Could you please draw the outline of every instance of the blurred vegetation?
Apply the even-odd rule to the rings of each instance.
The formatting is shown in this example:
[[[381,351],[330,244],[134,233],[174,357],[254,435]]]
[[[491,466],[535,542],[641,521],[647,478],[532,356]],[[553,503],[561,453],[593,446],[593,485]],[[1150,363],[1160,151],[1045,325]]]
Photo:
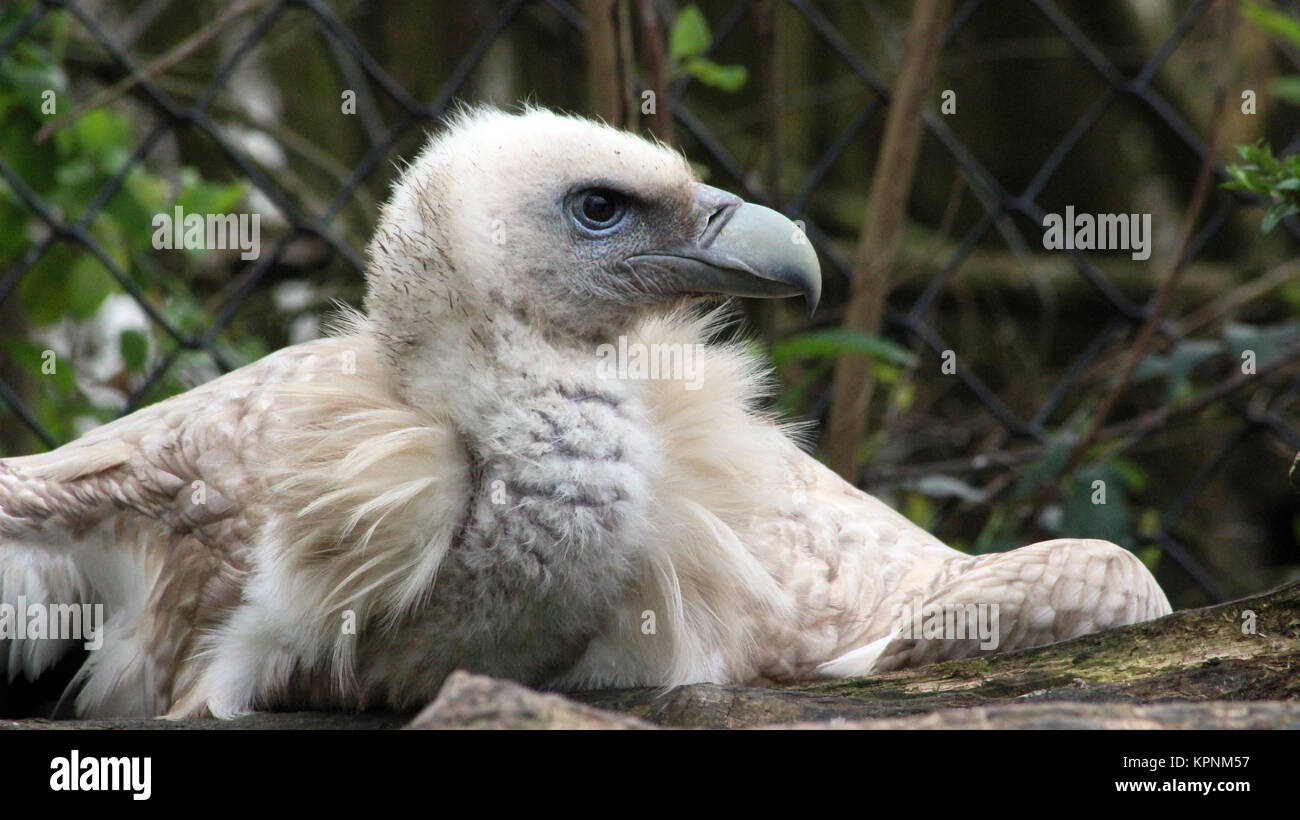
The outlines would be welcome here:
[[[49,11],[0,61],[0,158],[59,219],[82,226],[103,251],[103,259],[70,236],[54,236],[9,184],[0,185],[0,374],[57,443],[136,405],[182,390],[221,371],[207,353],[182,346],[153,320],[130,312],[131,290],[185,337],[204,337],[216,315],[228,320],[209,335],[228,367],[316,334],[334,299],[359,304],[362,278],[345,253],[295,223],[287,208],[321,223],[359,257],[400,158],[413,156],[433,123],[415,121],[308,7],[266,2],[228,23],[151,81],[182,109],[203,100],[212,129],[170,120],[138,86],[35,141],[50,119],[42,95],[53,90],[61,117],[123,79],[124,71],[99,36],[66,11]],[[1085,427],[1129,343],[1122,333],[1080,358],[1116,313],[1064,255],[1042,251],[1039,224],[1003,214],[980,239],[968,239],[994,198],[936,139],[925,137],[888,305],[905,315],[938,276],[943,288],[922,316],[1018,420],[1034,419],[1066,373],[1078,377],[1038,419],[1045,442],[1015,436],[913,336],[889,324],[882,339],[839,329],[847,282],[824,258],[824,306],[810,324],[795,305],[745,305],[749,326],[777,365],[783,413],[824,423],[835,356],[870,356],[879,386],[865,442],[865,486],[959,549],[987,552],[1062,534],[1107,538],[1140,551],[1179,606],[1204,603],[1208,594],[1158,548],[1164,535],[1183,545],[1232,594],[1300,577],[1300,507],[1285,478],[1295,448],[1262,426],[1236,437],[1242,410],[1300,431],[1295,374],[1243,389],[1136,438],[1103,439],[1063,476],[1071,436]],[[780,0],[757,0],[745,11],[724,0],[658,2],[671,91],[741,171],[733,176],[691,129],[678,126],[674,138],[710,183],[799,212],[847,259],[858,239],[883,123],[879,113],[850,141],[842,135],[877,98],[799,10]],[[1197,251],[1169,311],[1180,336],[1149,354],[1116,412],[1120,422],[1160,409],[1184,408],[1241,373],[1246,350],[1265,368],[1300,334],[1300,276],[1290,268],[1300,110],[1288,105],[1299,56],[1279,7],[1258,4],[1232,43],[1235,81],[1259,95],[1257,115],[1230,109],[1219,144],[1249,147],[1207,209],[1222,225]],[[1001,0],[980,5],[944,47],[934,94],[954,90],[958,113],[942,121],[1011,196],[1024,192],[1067,134],[1111,89],[1034,3]],[[1095,269],[1136,305],[1150,300],[1176,241],[1200,158],[1161,117],[1133,97],[1121,95],[1083,135],[1035,198],[1044,212],[1150,213],[1155,230],[1153,260],[1139,263],[1124,253],[1087,255]],[[438,101],[505,4],[336,0],[324,4],[338,24],[414,101]],[[550,4],[530,2],[469,67],[455,97],[511,105],[524,98],[582,113],[592,110],[583,76],[588,44]],[[1060,0],[1059,10],[1125,77],[1136,77],[1174,31],[1190,4],[1173,0]],[[226,2],[96,0],[79,5],[140,66],[148,66],[231,10]],[[257,269],[233,252],[157,251],[151,246],[152,217],[180,205],[188,212],[258,211],[270,264]],[[885,83],[897,72],[910,4],[899,0],[810,3]],[[1213,17],[1196,20],[1149,84],[1193,134],[1208,133],[1207,45],[1215,33]],[[0,415],[0,456],[46,446],[7,408]],[[7,42],[34,3],[0,6],[0,42]],[[1261,236],[1259,208],[1229,209],[1242,192],[1258,195],[1279,228]],[[222,141],[274,188],[269,192],[222,148]],[[60,352],[56,374],[41,371],[48,349]],[[1093,503],[1098,480],[1106,489],[1106,504]],[[102,204],[96,197],[127,168]],[[339,105],[354,90],[355,114]],[[651,130],[635,115],[624,125]]]
[[[1224,169],[1231,179],[1223,184],[1225,188],[1253,193],[1267,199],[1271,204],[1261,223],[1261,233],[1268,234],[1285,218],[1300,212],[1300,155],[1295,154],[1282,158],[1275,157],[1271,145],[1262,140],[1255,144],[1236,147],[1244,164],[1230,164]],[[1259,26],[1285,41],[1292,47],[1300,47],[1300,20],[1252,1],[1245,6],[1244,15]],[[1277,78],[1274,84],[1274,92],[1277,98],[1293,106],[1300,106],[1300,74]]]
[[[692,4],[683,8],[677,15],[668,38],[668,55],[672,63],[672,75],[675,80],[687,75],[708,86],[726,91],[739,91],[748,81],[748,69],[743,65],[721,65],[703,56],[712,41],[712,33],[707,21],[698,6]]]
[[[151,246],[153,216],[180,207],[190,213],[222,213],[236,210],[245,200],[245,183],[206,181],[197,169],[181,164],[167,177],[129,160],[138,137],[126,112],[94,109],[40,143],[32,137],[49,116],[42,110],[68,98],[68,84],[64,61],[68,41],[66,16],[53,16],[49,42],[28,38],[19,41],[9,59],[0,62],[0,155],[38,199],[61,220],[83,225],[113,266],[129,278],[118,281],[99,257],[71,243],[55,242],[36,259],[16,286],[17,314],[33,334],[63,324],[66,328],[93,319],[112,293],[122,293],[128,282],[144,294],[166,320],[185,334],[201,332],[211,318],[192,286],[203,263],[203,251],[185,251],[189,259],[169,269]],[[78,384],[76,367],[45,367],[45,345],[32,336],[9,332],[1,340],[9,370],[17,366],[33,389],[24,396],[37,421],[59,441],[70,440],[87,424],[112,420],[121,406],[102,403]],[[43,243],[51,228],[22,201],[11,186],[0,183],[0,262],[7,270],[17,266],[32,246]],[[143,378],[156,342],[145,329],[127,328],[114,338],[122,369],[108,378],[123,388]],[[154,401],[189,388],[177,378],[180,368],[167,373],[140,401]],[[255,334],[239,340],[237,360],[250,361],[270,351]],[[24,7],[9,6],[0,11],[0,41],[8,37],[23,16]],[[114,179],[121,188],[99,208],[88,210],[102,189]]]
[[[1262,141],[1254,145],[1237,146],[1244,164],[1231,164],[1225,169],[1231,178],[1223,187],[1230,189],[1250,192],[1267,198],[1272,203],[1261,223],[1261,233],[1268,234],[1285,218],[1300,212],[1300,155],[1293,155],[1280,159],[1274,156],[1270,145]]]

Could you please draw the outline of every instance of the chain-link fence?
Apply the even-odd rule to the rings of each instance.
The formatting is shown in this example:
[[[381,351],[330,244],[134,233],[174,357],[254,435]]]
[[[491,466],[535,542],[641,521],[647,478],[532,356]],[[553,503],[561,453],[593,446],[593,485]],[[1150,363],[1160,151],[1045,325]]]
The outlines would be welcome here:
[[[12,261],[0,274],[0,306],[22,314],[19,292],[57,247],[94,260],[143,311],[160,352],[125,388],[121,414],[146,403],[183,358],[200,352],[222,372],[243,363],[221,339],[252,296],[269,287],[280,266],[301,264],[293,259],[305,240],[317,250],[315,267],[341,264],[359,279],[364,266],[353,231],[338,226],[364,187],[391,172],[387,165],[463,97],[483,93],[469,86],[505,33],[544,40],[573,76],[581,77],[587,22],[582,9],[564,0],[520,0],[475,6],[475,27],[455,45],[428,43],[441,60],[441,86],[433,93],[414,93],[356,29],[367,27],[320,0],[252,0],[204,8],[212,17],[192,39],[168,44],[167,60],[135,58],[141,37],[168,2],[140,3],[129,16],[107,19],[106,5],[70,0],[9,9],[0,60],[13,60],[25,44],[60,35],[98,53],[79,85],[108,90],[82,108],[129,106],[150,116],[147,126],[133,125],[128,147],[77,210],[51,204],[16,156],[0,156],[0,191],[31,220],[7,245]],[[1119,67],[1060,3],[971,0],[956,4],[942,41],[947,56],[977,14],[1031,14],[1049,28],[1055,48],[1069,50],[1103,91],[1087,101],[1045,160],[1007,182],[977,157],[958,123],[935,109],[924,116],[924,140],[973,196],[980,211],[950,242],[940,242],[931,275],[896,292],[885,313],[886,331],[932,363],[953,347],[935,316],[974,256],[993,235],[1018,249],[1041,248],[1044,192],[1075,158],[1081,143],[1117,105],[1164,131],[1167,150],[1197,164],[1207,153],[1205,139],[1158,90],[1167,61],[1211,10],[1211,0],[1177,4],[1173,22],[1136,70]],[[240,180],[278,220],[273,242],[203,303],[203,315],[179,321],[142,284],[131,257],[111,248],[95,225],[121,192],[182,130],[208,147],[207,163]],[[835,132],[817,137],[824,148],[794,182],[768,165],[765,179],[699,108],[714,97],[691,98],[699,83],[688,73],[674,78],[667,104],[687,156],[710,169],[712,181],[802,220],[822,259],[830,298],[818,322],[834,325],[853,269],[843,230],[824,227],[813,206],[843,156],[878,130],[891,102],[890,81],[828,16],[828,4],[802,0],[740,0],[718,14],[704,58],[730,47],[767,59],[748,32],[755,15],[769,15],[813,41],[821,59],[833,58],[869,97]],[[1245,442],[1263,437],[1277,457],[1277,486],[1285,486],[1285,452],[1300,450],[1300,427],[1293,416],[1300,390],[1300,347],[1285,338],[1252,372],[1223,371],[1210,386],[1131,413],[1101,429],[1098,439],[1126,452],[1179,424],[1190,425],[1204,445],[1194,470],[1158,478],[1166,491],[1156,519],[1136,528],[1134,547],[1157,547],[1173,566],[1161,568],[1163,582],[1180,573],[1209,599],[1222,600],[1234,590],[1206,560],[1216,547],[1189,531],[1185,515]],[[961,480],[964,493],[1001,475],[1023,476],[1054,456],[1087,380],[1095,384],[1154,308],[1150,288],[1119,287],[1090,252],[1066,251],[1070,272],[1104,308],[1052,383],[1036,386],[1037,407],[1026,410],[1003,399],[1008,387],[988,384],[977,365],[957,368],[962,403],[998,431],[926,462],[875,459],[864,476],[869,489],[886,488],[938,473]],[[358,162],[339,170],[331,196],[307,204],[262,160],[254,142],[237,140],[211,108],[251,60],[287,27],[311,37],[336,66],[340,85],[354,90],[363,143]],[[1186,251],[1191,260],[1201,257],[1253,199],[1215,191]],[[0,378],[0,397],[10,415],[52,448],[66,438],[44,424],[21,388]],[[205,76],[188,75],[185,88],[163,82],[173,65],[212,41],[220,44]],[[985,499],[941,494],[928,523],[937,529]],[[1161,349],[1173,351],[1191,335],[1187,324],[1171,317],[1160,324]],[[822,416],[830,386],[824,381],[806,411]],[[51,140],[73,122],[64,107]],[[1294,242],[1296,225],[1283,223]]]

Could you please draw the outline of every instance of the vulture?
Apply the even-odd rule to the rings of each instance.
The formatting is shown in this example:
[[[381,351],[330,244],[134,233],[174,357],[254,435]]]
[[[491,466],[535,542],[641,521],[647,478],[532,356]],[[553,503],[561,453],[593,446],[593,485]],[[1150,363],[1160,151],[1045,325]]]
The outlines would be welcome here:
[[[1055,539],[1003,553],[972,555],[953,550],[885,504],[839,478],[798,446],[799,435],[764,407],[770,373],[751,347],[722,337],[731,297],[803,297],[814,308],[822,289],[817,256],[797,226],[778,213],[699,182],[681,152],[589,119],[530,108],[465,108],[401,171],[368,247],[364,309],[347,313],[327,337],[291,347],[107,424],[49,453],[0,460],[0,601],[10,610],[78,604],[102,605],[104,624],[63,698],[81,716],[231,717],[258,710],[409,710],[431,699],[451,670],[463,669],[557,690],[712,683],[755,685],[845,677],[1046,643],[1167,614],[1168,600],[1143,564],[1126,549],[1095,539]],[[0,631],[0,671],[34,680],[79,642]],[[992,611],[991,629],[978,634],[963,616]]]

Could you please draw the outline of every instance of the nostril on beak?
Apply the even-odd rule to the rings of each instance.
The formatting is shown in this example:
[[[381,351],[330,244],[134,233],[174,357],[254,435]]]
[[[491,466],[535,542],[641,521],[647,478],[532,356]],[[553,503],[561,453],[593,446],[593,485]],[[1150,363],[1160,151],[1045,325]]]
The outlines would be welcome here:
[[[698,247],[706,247],[710,245],[725,226],[735,212],[744,202],[741,198],[723,190],[695,182],[693,193],[696,214],[706,214],[705,224],[697,240]]]
[[[708,247],[725,226],[737,209],[740,203],[724,203],[716,207],[708,217],[699,241],[700,247]]]

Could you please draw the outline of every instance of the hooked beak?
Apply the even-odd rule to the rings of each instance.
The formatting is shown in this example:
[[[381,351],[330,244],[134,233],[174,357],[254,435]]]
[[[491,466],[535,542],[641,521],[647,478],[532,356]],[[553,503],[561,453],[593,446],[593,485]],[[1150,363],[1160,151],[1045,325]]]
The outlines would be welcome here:
[[[801,229],[781,214],[769,208],[745,202],[732,194],[698,183],[695,187],[696,204],[708,217],[699,235],[679,246],[630,256],[626,261],[641,273],[651,276],[676,293],[723,294],[746,297],[781,298],[803,294],[810,318],[816,308],[821,294],[820,269],[816,253]]]

